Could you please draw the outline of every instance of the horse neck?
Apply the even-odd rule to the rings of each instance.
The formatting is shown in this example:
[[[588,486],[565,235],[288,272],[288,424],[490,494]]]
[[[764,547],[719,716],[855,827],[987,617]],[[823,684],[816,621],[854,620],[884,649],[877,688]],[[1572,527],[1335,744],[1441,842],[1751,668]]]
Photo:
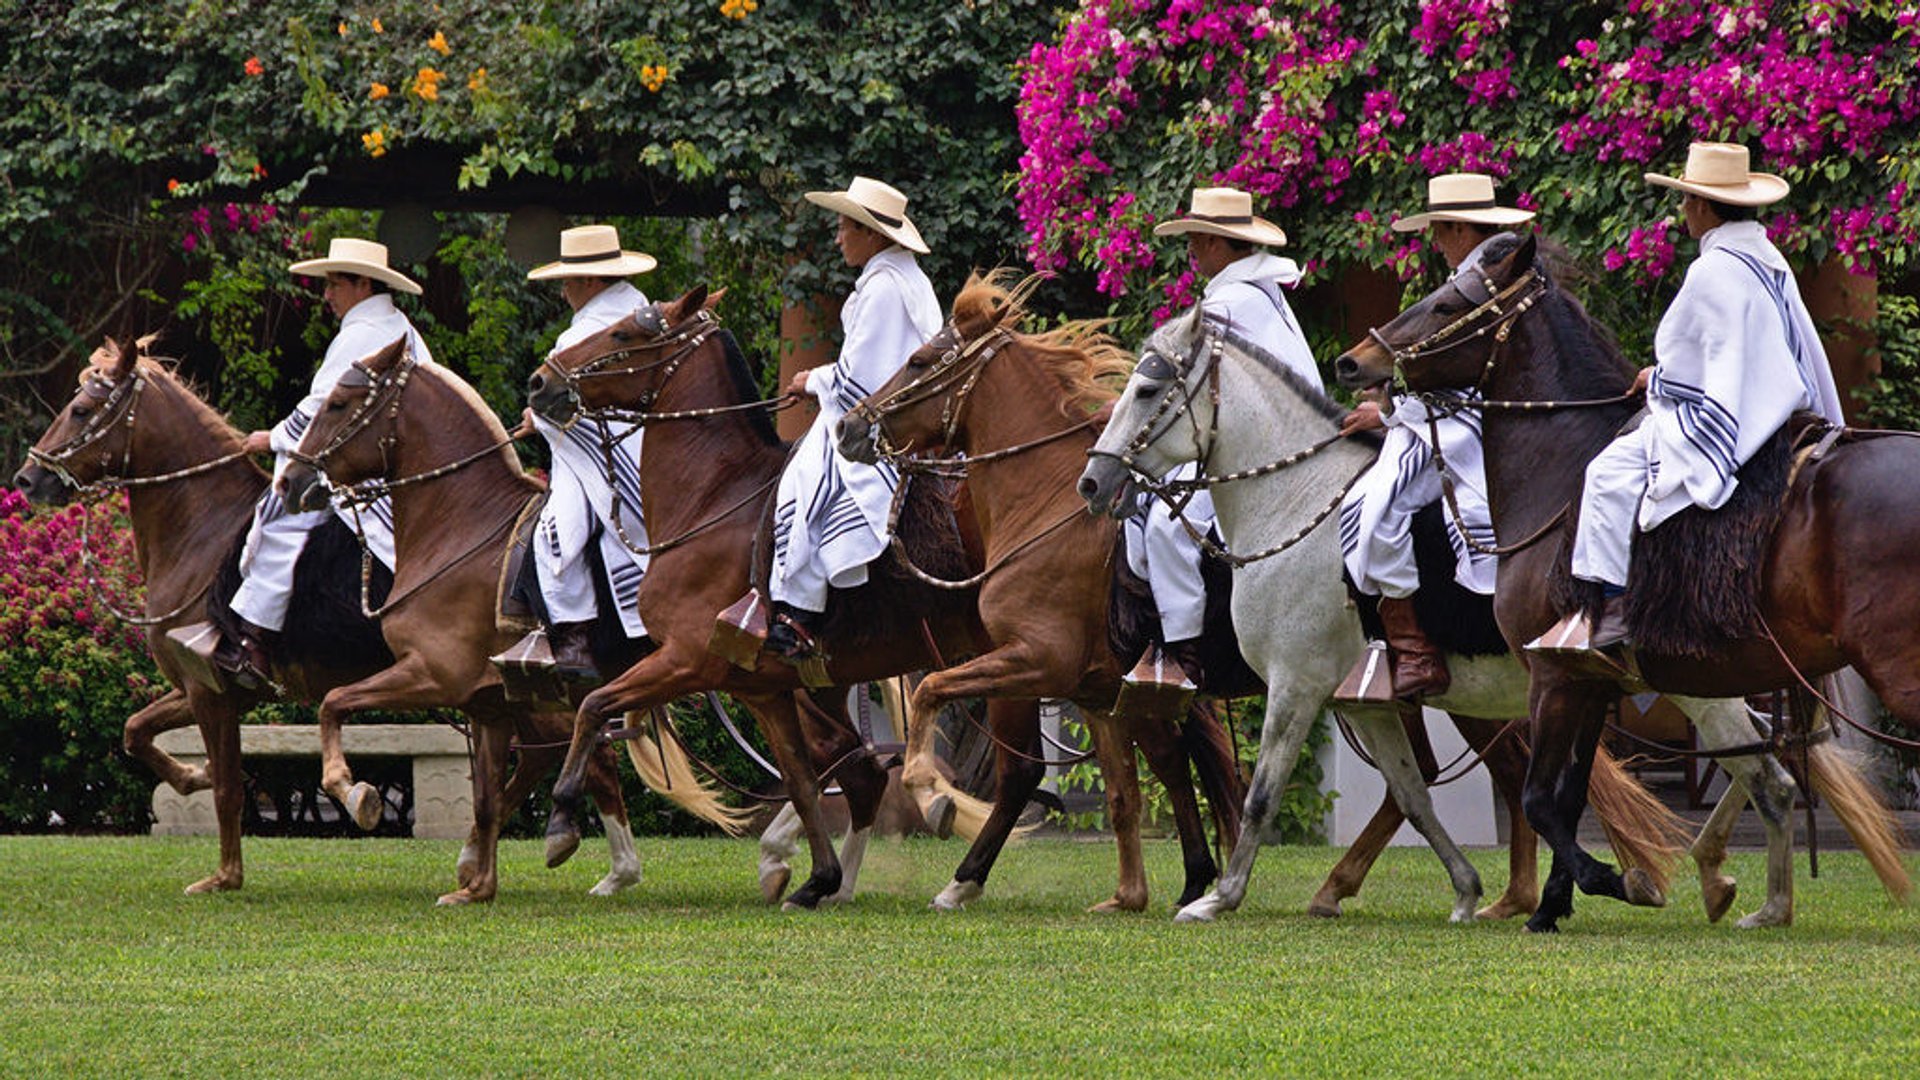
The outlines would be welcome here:
[[[1579,503],[1587,463],[1608,443],[1638,406],[1637,402],[1611,406],[1567,408],[1528,412],[1491,411],[1483,419],[1484,456],[1490,509],[1497,533],[1505,540],[1533,534],[1556,514]],[[1564,361],[1563,348],[1545,311],[1520,319],[1487,383],[1486,397],[1497,401],[1583,401],[1617,396],[1625,391],[1631,378],[1622,371],[1578,371]]]
[[[649,424],[640,461],[642,514],[650,537],[656,540],[678,536],[706,521],[778,475],[786,459],[786,446],[767,442],[749,410],[714,416]],[[662,385],[652,409],[660,413],[748,404],[729,373],[724,344],[712,337],[682,363],[672,378]],[[738,520],[757,523],[759,517],[742,513]]]
[[[1220,475],[1266,466],[1334,434],[1338,426],[1289,382],[1254,358],[1222,358],[1218,432],[1207,472]],[[1219,485],[1210,490],[1221,529],[1231,547],[1261,546],[1302,527],[1350,480],[1375,458],[1370,446],[1351,440],[1340,440],[1296,464],[1255,478]]]
[[[218,467],[170,482],[128,489],[128,513],[135,544],[136,561],[146,586],[149,610],[167,610],[179,605],[212,580],[267,483],[267,475],[246,457],[239,457]],[[171,378],[149,374],[147,387],[138,406],[135,459],[143,476],[159,476],[221,458],[241,449],[241,436],[213,409]]]
[[[1074,485],[1098,433],[1089,431],[1048,442],[1008,458],[969,469],[967,481],[984,541],[993,548],[996,533],[1003,537],[1035,522],[1055,520],[1079,501]],[[1061,409],[1067,393],[1056,378],[1025,358],[1018,346],[1001,353],[977,382],[964,408],[964,430],[956,448],[972,456],[981,456],[1060,432],[1083,419]]]
[[[511,444],[507,445],[441,477],[401,486],[392,493],[396,569],[425,564],[421,557],[443,542],[464,545],[476,542],[539,490],[539,484],[521,470]],[[406,399],[397,414],[392,480],[420,476],[503,442],[505,432],[477,398],[455,387],[450,374],[422,367],[410,378]],[[387,421],[377,418],[367,436],[375,436]]]

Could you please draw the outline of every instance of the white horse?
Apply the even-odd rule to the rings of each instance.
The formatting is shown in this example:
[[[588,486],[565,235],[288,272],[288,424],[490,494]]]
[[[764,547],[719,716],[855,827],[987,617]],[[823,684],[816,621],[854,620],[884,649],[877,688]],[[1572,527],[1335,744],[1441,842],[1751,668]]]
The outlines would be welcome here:
[[[1282,551],[1237,569],[1231,612],[1243,653],[1268,684],[1261,748],[1245,805],[1244,834],[1214,890],[1176,913],[1179,921],[1210,920],[1242,903],[1259,846],[1276,840],[1272,825],[1279,799],[1315,717],[1366,645],[1343,586],[1336,511],[1345,486],[1375,458],[1369,445],[1335,437],[1343,410],[1263,351],[1203,321],[1196,312],[1170,322],[1152,335],[1079,484],[1093,512],[1130,513],[1136,506],[1127,493],[1135,476],[1160,477],[1183,462],[1199,461],[1208,477],[1251,471],[1325,443],[1293,465],[1210,487],[1221,532],[1230,551],[1247,556],[1302,536]],[[1728,831],[1751,793],[1768,830],[1768,900],[1738,924],[1745,928],[1787,924],[1792,916],[1793,781],[1770,754],[1721,758],[1734,784],[1692,849],[1710,919],[1717,920],[1733,902],[1734,881],[1721,872]],[[1470,920],[1480,891],[1478,876],[1441,827],[1395,712],[1365,709],[1349,714],[1388,783],[1391,795],[1444,862],[1456,892],[1452,921]],[[1429,705],[1463,716],[1500,719],[1526,717],[1528,680],[1522,665],[1510,656],[1451,659],[1452,687]],[[1812,748],[1815,780],[1858,839],[1880,807],[1858,805],[1866,789],[1841,753],[1826,743]],[[1757,740],[1743,701],[1674,698],[1709,748],[1733,748]],[[1645,873],[1628,872],[1627,889],[1635,903],[1663,903]]]

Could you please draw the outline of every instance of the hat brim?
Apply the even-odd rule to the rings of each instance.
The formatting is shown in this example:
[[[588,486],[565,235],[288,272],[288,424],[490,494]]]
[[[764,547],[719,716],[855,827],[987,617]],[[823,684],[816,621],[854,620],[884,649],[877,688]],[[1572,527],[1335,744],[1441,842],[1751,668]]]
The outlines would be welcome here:
[[[324,278],[328,274],[337,273],[365,277],[380,281],[403,293],[418,295],[422,293],[421,286],[406,276],[384,266],[352,260],[341,260],[322,258],[297,262],[289,266],[289,272],[294,275]]]
[[[649,272],[658,267],[657,259],[645,253],[623,250],[620,255],[589,262],[570,263],[563,261],[556,261],[537,267],[527,274],[528,280],[543,280],[579,277],[603,277],[622,278]]]
[[[1415,214],[1394,221],[1389,228],[1397,232],[1410,232],[1420,230],[1435,222],[1457,222],[1495,226],[1509,226],[1523,223],[1535,217],[1535,212],[1516,208],[1502,207],[1490,207],[1481,209],[1432,211]]]
[[[914,252],[927,255],[930,250],[912,221],[903,215],[899,226],[891,226],[878,220],[870,210],[849,198],[846,192],[830,191],[815,191],[804,194],[807,201],[855,220]]]
[[[1646,173],[1643,178],[1647,183],[1691,193],[1713,201],[1740,206],[1758,206],[1770,204],[1784,198],[1791,191],[1791,186],[1784,178],[1768,173],[1749,173],[1747,181],[1739,185],[1706,185],[1660,174]]]
[[[1256,216],[1246,225],[1232,225],[1192,218],[1184,217],[1161,223],[1154,228],[1153,235],[1161,237],[1197,233],[1220,236],[1273,247],[1285,246],[1288,242],[1286,235],[1279,226]]]

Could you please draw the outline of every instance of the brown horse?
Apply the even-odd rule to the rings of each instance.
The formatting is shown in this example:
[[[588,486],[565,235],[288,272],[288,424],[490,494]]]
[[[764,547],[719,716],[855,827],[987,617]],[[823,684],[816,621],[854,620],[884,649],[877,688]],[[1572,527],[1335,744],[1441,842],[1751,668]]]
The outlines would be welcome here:
[[[575,740],[590,739],[609,711],[686,689],[725,688],[759,701],[779,699],[801,684],[794,668],[766,659],[751,673],[731,667],[706,649],[716,613],[748,591],[764,509],[786,459],[738,349],[704,310],[705,290],[697,290],[670,304],[657,304],[552,358],[530,381],[530,404],[559,421],[570,419],[582,406],[597,411],[641,405],[649,431],[642,461],[642,513],[654,546],[654,561],[641,590],[641,615],[662,649],[583,702]],[[914,581],[890,557],[882,560],[868,586],[835,596],[824,630],[830,678],[843,684],[937,666],[940,657],[971,654],[986,645],[971,591],[938,590]],[[956,883],[935,900],[938,907],[977,894],[1042,772],[1037,701],[990,701],[987,722],[996,746],[1000,799],[956,873]],[[838,874],[830,849],[808,821],[814,856],[814,875],[795,899],[809,905],[832,891]],[[780,749],[788,716],[762,714],[770,740]],[[808,780],[788,788],[803,812],[815,794]],[[1211,879],[1211,869],[1191,871],[1187,888],[1198,894]],[[564,772],[556,800],[566,796]]]
[[[1491,250],[1484,279],[1449,282],[1337,360],[1336,374],[1349,387],[1371,386],[1399,376],[1412,392],[1475,386],[1494,404],[1484,408],[1485,459],[1495,531],[1514,552],[1501,559],[1495,614],[1514,648],[1542,634],[1565,612],[1549,583],[1564,578],[1586,465],[1638,407],[1627,395],[1635,371],[1579,305],[1553,283],[1530,238]],[[1908,437],[1845,441],[1798,472],[1765,550],[1758,608],[1767,634],[1719,640],[1692,657],[1640,649],[1637,660],[1646,687],[1700,698],[1746,695],[1853,665],[1901,722],[1920,731],[1920,592],[1899,567],[1920,542],[1920,515],[1905,496],[1920,465],[1920,443]],[[1622,876],[1584,851],[1575,838],[1594,749],[1618,683],[1541,654],[1530,659],[1534,754],[1524,792],[1525,814],[1555,855],[1531,930],[1552,930],[1572,908],[1573,889],[1622,899]],[[1905,879],[1889,846],[1863,844],[1891,889]]]
[[[141,355],[140,346],[109,344],[96,353],[77,393],[35,445],[31,461],[15,476],[16,484],[37,504],[59,504],[81,494],[125,489],[146,600],[149,646],[159,667],[176,688],[127,720],[125,749],[182,794],[212,788],[220,837],[220,869],[188,887],[189,894],[242,887],[240,719],[264,694],[233,687],[217,692],[184,676],[173,650],[163,645],[166,630],[203,618],[217,579],[230,562],[269,478],[241,450],[241,435],[160,364]],[[372,641],[373,649],[300,649],[275,671],[294,697],[309,702],[364,680],[392,662],[384,653],[443,660],[456,637],[445,632],[471,613],[416,602],[413,615],[350,627],[346,636]],[[595,891],[608,893],[638,878],[616,776],[604,761],[595,767],[595,789],[615,853],[615,868]],[[323,741],[330,758],[325,787],[368,828],[377,822],[382,803],[370,785],[355,785],[339,751],[340,710],[322,711]],[[498,781],[476,786],[476,805],[495,817],[518,804],[559,756],[553,749],[529,749],[504,792]],[[564,717],[527,715],[488,702],[481,694],[474,717],[499,732],[498,745],[515,729],[528,744],[551,744],[566,728]],[[459,863],[460,890],[442,899],[451,902],[489,897],[495,892],[491,834],[478,820]],[[192,769],[154,746],[155,735],[197,722],[208,753],[206,765]],[[468,698],[464,689],[419,704],[454,704]],[[418,643],[429,627],[438,646],[423,653]]]
[[[1137,781],[1129,742],[1137,743],[1174,802],[1183,837],[1200,826],[1186,760],[1199,766],[1224,848],[1238,842],[1241,791],[1235,766],[1222,771],[1215,747],[1225,746],[1224,734],[1210,709],[1194,714],[1178,742],[1155,736],[1150,724],[1126,724],[1111,713],[1124,671],[1108,645],[1108,606],[1116,525],[1086,513],[1073,486],[1097,433],[1087,411],[1114,395],[1102,381],[1131,371],[1131,357],[1087,324],[1072,324],[1038,336],[1017,333],[1024,291],[1004,289],[997,277],[971,280],[955,300],[949,322],[896,376],[842,419],[838,436],[841,453],[858,461],[878,458],[877,435],[892,447],[939,448],[967,455],[966,478],[986,552],[978,612],[994,647],[971,661],[926,676],[914,693],[915,710],[929,715],[947,702],[966,697],[1049,697],[1075,700],[1099,729],[1112,724],[1120,736],[1096,741],[1113,826],[1121,842],[1122,882],[1111,906],[1135,909],[1145,905],[1147,887],[1139,859]]]

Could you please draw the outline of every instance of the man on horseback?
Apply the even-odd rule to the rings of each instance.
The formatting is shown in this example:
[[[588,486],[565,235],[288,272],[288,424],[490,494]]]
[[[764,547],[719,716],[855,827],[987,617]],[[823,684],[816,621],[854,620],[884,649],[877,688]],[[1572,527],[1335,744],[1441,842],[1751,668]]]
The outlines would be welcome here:
[[[836,449],[833,430],[841,416],[898,372],[912,353],[939,331],[944,316],[931,284],[914,257],[929,250],[906,213],[907,197],[889,184],[857,176],[846,191],[809,191],[806,200],[839,214],[836,243],[847,263],[861,272],[841,312],[843,343],[834,363],[795,374],[786,392],[817,398],[820,413],[795,448],[779,481],[773,528],[774,547],[770,588],[775,614],[767,639],[768,648],[793,661],[817,652],[812,635],[826,609],[830,588],[852,588],[867,581],[867,564],[883,553],[888,542],[887,520],[898,475],[886,462],[868,466],[847,460]]]
[[[587,549],[597,541],[606,579],[625,637],[636,640],[646,635],[635,602],[649,559],[633,549],[648,545],[641,513],[639,480],[642,431],[638,426],[618,439],[604,421],[594,420],[562,428],[528,410],[526,418],[547,442],[551,457],[548,497],[539,519],[533,543],[539,591],[550,623],[505,655],[540,655],[534,636],[549,633],[553,668],[562,679],[590,684],[601,682],[590,648],[590,633],[600,614]],[[585,225],[561,232],[559,260],[530,270],[528,280],[557,280],[574,315],[549,354],[560,352],[647,306],[648,298],[626,278],[651,271],[658,263],[650,254],[622,250],[615,226]],[[616,499],[621,509],[619,519],[612,517]]]
[[[1734,494],[1737,470],[1799,410],[1810,409],[1831,423],[1843,423],[1840,399],[1822,345],[1786,262],[1755,217],[1756,209],[1785,197],[1790,185],[1777,175],[1749,172],[1749,151],[1744,145],[1695,142],[1681,178],[1646,173],[1646,182],[1682,191],[1682,217],[1701,250],[1655,333],[1655,365],[1642,369],[1634,386],[1647,392],[1646,412],[1588,464],[1572,556],[1573,577],[1599,583],[1607,597],[1598,626],[1589,626],[1583,613],[1574,613],[1529,646],[1529,650],[1588,654],[1626,642],[1625,597],[1634,529],[1650,530],[1690,505],[1717,511]]]
[[[404,336],[419,362],[431,362],[428,348],[406,315],[395,307],[389,289],[418,296],[421,286],[389,267],[386,246],[371,241],[337,237],[330,242],[327,257],[294,263],[288,268],[293,275],[324,277],[323,303],[340,319],[340,327],[312,380],[307,394],[289,415],[271,429],[249,433],[244,443],[247,452],[274,452],[276,484],[260,497],[239,563],[243,579],[229,606],[240,618],[242,634],[237,640],[223,640],[213,656],[216,664],[243,686],[258,687],[271,683],[271,646],[283,627],[291,597],[295,566],[311,532],[335,512],[362,532],[370,549],[390,568],[394,559],[391,506],[384,497],[355,517],[339,505],[330,510],[291,512],[278,493],[278,480],[306,430],[341,377],[357,362]]]
[[[1448,532],[1456,558],[1458,583],[1484,596],[1493,594],[1497,560],[1467,541],[1491,547],[1494,536],[1487,502],[1478,412],[1468,409],[1446,415],[1431,415],[1424,402],[1404,397],[1388,412],[1375,401],[1363,401],[1342,426],[1342,434],[1386,428],[1385,440],[1377,462],[1349,492],[1341,507],[1340,534],[1347,571],[1358,591],[1377,597],[1391,655],[1393,695],[1405,699],[1444,693],[1452,682],[1443,653],[1420,628],[1412,599],[1420,582],[1411,531],[1414,514],[1444,494],[1437,458],[1442,456],[1454,482],[1455,512],[1448,513]],[[1427,210],[1393,222],[1395,232],[1423,229],[1455,278],[1475,272],[1490,243],[1534,216],[1531,211],[1497,205],[1492,178],[1475,172],[1435,176],[1429,180]]]
[[[1258,248],[1284,246],[1288,241],[1282,228],[1252,214],[1252,195],[1229,187],[1193,189],[1188,213],[1155,226],[1155,236],[1185,235],[1191,266],[1207,282],[1198,305],[1203,317],[1217,328],[1269,353],[1309,384],[1324,391],[1324,385],[1306,338],[1282,291],[1298,284],[1302,273],[1293,261]],[[1128,562],[1135,574],[1148,582],[1159,614],[1165,649],[1192,681],[1200,682],[1198,643],[1203,630],[1206,596],[1201,567],[1202,552],[1194,531],[1204,535],[1214,527],[1215,515],[1210,493],[1200,489],[1178,513],[1165,504],[1156,504],[1124,521]],[[1198,475],[1198,465],[1190,462],[1175,469],[1168,479],[1191,479]],[[1180,523],[1183,516],[1194,532]]]

